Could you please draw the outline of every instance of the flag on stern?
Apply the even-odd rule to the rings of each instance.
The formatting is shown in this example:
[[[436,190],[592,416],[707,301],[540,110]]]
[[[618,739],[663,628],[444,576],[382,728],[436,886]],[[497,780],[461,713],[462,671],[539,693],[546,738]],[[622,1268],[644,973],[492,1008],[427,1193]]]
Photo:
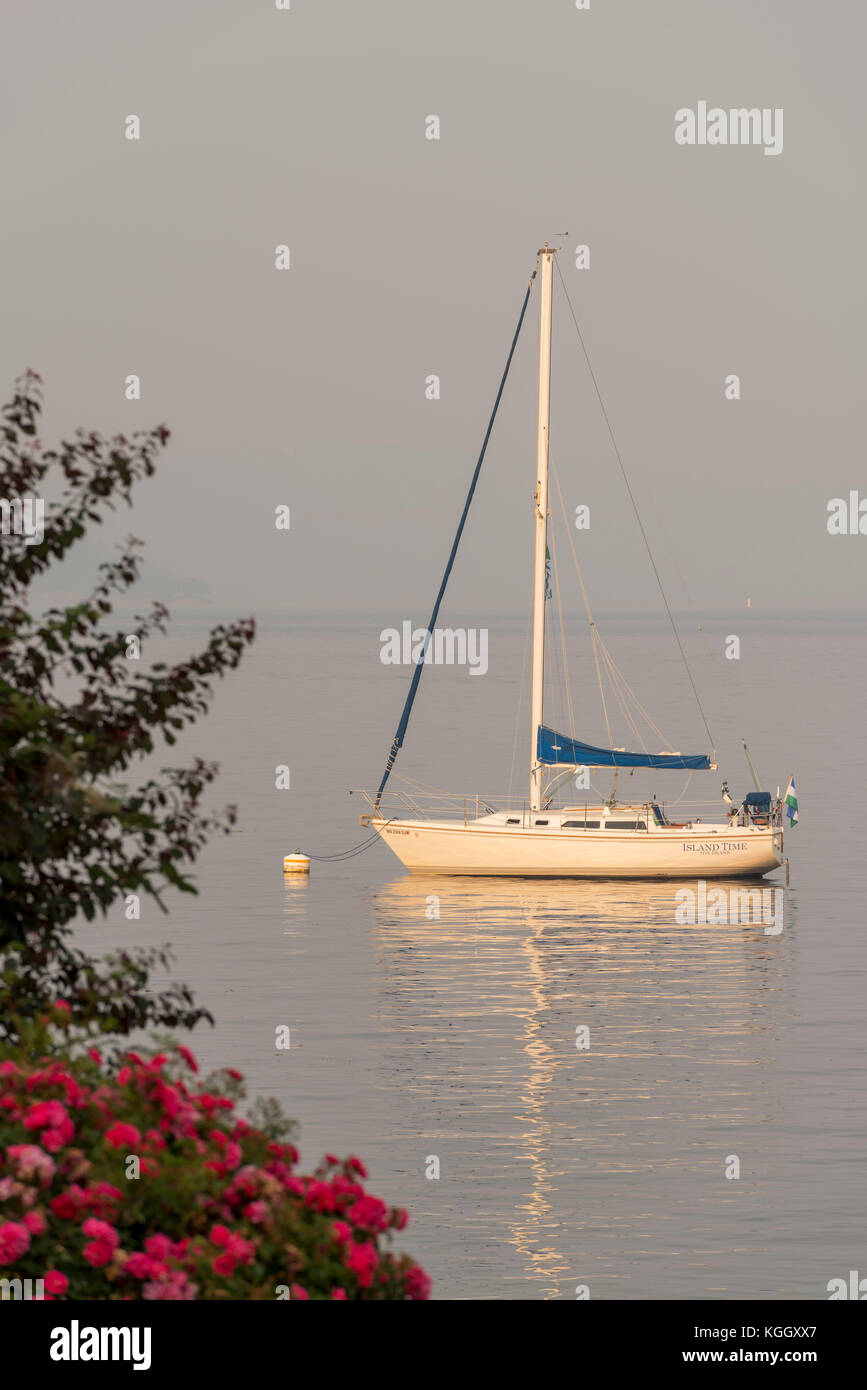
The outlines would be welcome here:
[[[799,822],[798,803],[795,786],[794,777],[791,776],[784,798],[784,804],[786,807],[786,813],[791,823],[792,827]]]

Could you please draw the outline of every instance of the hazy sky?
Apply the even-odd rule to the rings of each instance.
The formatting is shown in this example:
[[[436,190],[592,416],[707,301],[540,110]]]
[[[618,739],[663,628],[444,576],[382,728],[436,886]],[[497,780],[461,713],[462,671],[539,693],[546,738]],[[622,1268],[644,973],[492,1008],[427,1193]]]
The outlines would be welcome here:
[[[269,0],[4,1],[2,17],[3,313],[0,380],[5,391],[24,365],[46,378],[46,442],[81,424],[110,431],[167,421],[174,438],[156,479],[141,487],[134,511],[67,567],[70,596],[113,537],[131,530],[148,541],[147,596],[235,610],[369,608],[422,619],[438,585],[537,247],[567,230],[562,259],[627,465],[641,494],[648,478],[698,603],[712,609],[860,608],[867,538],[827,535],[827,500],[867,486],[861,419],[864,370],[864,6],[855,0],[827,5],[798,0],[593,0],[585,13],[568,0],[297,0],[283,13]],[[659,608],[623,486],[561,296],[555,299],[552,446],[568,505],[589,504],[592,528],[578,538],[596,608]],[[518,610],[526,605],[532,522],[537,304],[535,295],[449,596],[460,611]],[[772,158],[756,147],[681,147],[674,142],[675,110],[697,105],[784,108],[784,151]],[[123,399],[127,374],[141,375],[142,401]],[[274,507],[291,506],[291,532],[274,529]],[[741,376],[741,400],[724,399],[727,374]],[[291,270],[274,269],[275,246],[291,247]],[[425,399],[427,375],[441,377],[441,400]],[[127,115],[141,118],[141,140],[124,138]],[[577,244],[590,245],[590,270],[575,269]],[[440,140],[424,138],[429,115],[440,119]]]

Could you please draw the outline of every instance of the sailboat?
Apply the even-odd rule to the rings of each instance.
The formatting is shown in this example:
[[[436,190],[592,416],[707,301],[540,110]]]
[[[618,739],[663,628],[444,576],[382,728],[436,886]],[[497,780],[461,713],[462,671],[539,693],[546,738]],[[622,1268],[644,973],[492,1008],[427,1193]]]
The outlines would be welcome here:
[[[723,789],[729,811],[719,824],[699,817],[670,819],[663,801],[619,802],[614,795],[577,805],[554,806],[554,790],[570,772],[615,769],[639,769],[666,771],[716,770],[715,755],[636,751],[591,744],[551,728],[545,720],[545,607],[548,590],[550,397],[554,247],[539,249],[494,407],[446,569],[415,667],[403,712],[377,793],[362,792],[370,808],[358,821],[374,830],[412,873],[532,877],[659,879],[762,876],[784,862],[781,801],[760,790],[745,740],[744,747],[757,788],[737,806]],[[511,809],[465,798],[462,813],[429,811],[416,795],[401,794],[401,814],[390,814],[382,797],[406,732],[441,603],[458,548],[536,276],[539,282],[539,367],[535,488],[533,498],[532,656],[528,797]]]

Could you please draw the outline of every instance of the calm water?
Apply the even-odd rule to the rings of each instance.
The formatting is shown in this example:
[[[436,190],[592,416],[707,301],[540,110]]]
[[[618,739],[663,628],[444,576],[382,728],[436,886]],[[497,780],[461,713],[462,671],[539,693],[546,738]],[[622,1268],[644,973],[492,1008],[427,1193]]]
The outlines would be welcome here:
[[[768,790],[796,775],[802,820],[785,842],[793,867],[781,934],[769,937],[759,925],[677,926],[673,884],[416,879],[380,844],[340,866],[315,865],[309,882],[284,881],[281,857],[297,847],[322,855],[362,842],[361,803],[346,790],[377,783],[409,675],[379,662],[379,632],[395,615],[266,622],[242,669],[219,687],[212,714],[179,749],[221,760],[220,799],[240,806],[239,832],[213,844],[200,862],[200,897],[174,897],[168,920],[146,903],[144,920],[81,930],[90,944],[173,940],[182,977],[217,1016],[217,1027],[194,1035],[205,1065],[238,1065],[255,1093],[275,1094],[300,1122],[302,1157],[311,1167],[325,1149],[358,1153],[370,1165],[372,1190],[412,1210],[404,1243],[432,1274],[439,1299],[570,1299],[586,1283],[593,1298],[823,1299],[828,1279],[867,1268],[863,1181],[867,1136],[863,850],[867,769],[862,731],[867,629],[860,620],[759,618],[747,614],[707,627],[718,652],[729,632],[742,636],[742,660],[723,663],[734,701]],[[481,679],[455,669],[428,669],[400,771],[450,789],[494,794],[508,789],[524,639],[523,622],[490,619],[490,672]],[[706,741],[663,625],[621,617],[600,622],[609,646],[674,747],[702,751]],[[737,796],[750,789],[742,754],[715,679],[696,661],[721,762],[720,774],[697,774],[686,795],[716,798],[724,775]],[[576,726],[593,741],[603,734],[589,666],[576,666]],[[158,655],[179,656],[202,642],[204,628],[180,627]],[[675,798],[685,791],[679,774],[658,774],[635,792]],[[523,797],[526,729],[521,721],[515,786]],[[291,1051],[275,1051],[274,1029],[291,1026]],[[291,767],[291,791],[273,787],[277,764]],[[740,1158],[740,1180],[724,1177],[729,1155]],[[590,1027],[590,1050],[574,1046],[579,1026]],[[440,1160],[439,1180],[424,1177],[430,1155]],[[439,921],[425,916],[432,895],[439,899]]]

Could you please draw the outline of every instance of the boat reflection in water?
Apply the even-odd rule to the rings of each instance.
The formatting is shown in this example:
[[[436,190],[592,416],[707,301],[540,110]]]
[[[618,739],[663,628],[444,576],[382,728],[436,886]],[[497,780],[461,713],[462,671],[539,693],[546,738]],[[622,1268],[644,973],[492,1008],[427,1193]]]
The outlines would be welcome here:
[[[425,1221],[436,1227],[448,1204],[450,1253],[460,1230],[473,1297],[575,1298],[577,1285],[589,1285],[592,1298],[746,1297],[785,1276],[768,1271],[742,1223],[761,1221],[774,1175],[764,1125],[781,1103],[774,1094],[773,1069],[792,1010],[789,985],[794,943],[787,891],[765,882],[755,888],[776,891],[774,922],[736,920],[743,880],[713,880],[716,923],[689,922],[684,887],[702,901],[698,883],[524,880],[409,876],[374,890],[372,908],[381,981],[378,1005],[401,1098],[396,1130],[422,1136],[423,1153],[442,1155],[443,1180],[427,1184]],[[725,1160],[736,1153],[745,1159],[741,1180],[725,1181]]]

